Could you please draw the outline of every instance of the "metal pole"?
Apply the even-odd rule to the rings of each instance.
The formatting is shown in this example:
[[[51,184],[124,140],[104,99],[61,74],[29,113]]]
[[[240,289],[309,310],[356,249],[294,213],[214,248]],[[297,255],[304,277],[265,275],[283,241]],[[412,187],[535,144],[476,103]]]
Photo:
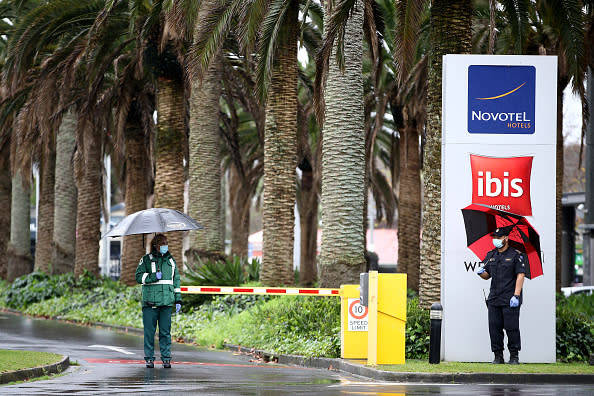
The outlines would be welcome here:
[[[586,129],[586,143],[585,158],[586,180],[584,224],[588,226],[594,224],[594,145],[594,123],[592,120],[592,115],[594,112],[594,85],[593,71],[589,67],[587,81],[587,97],[589,104],[589,111],[591,116]],[[584,230],[583,239],[583,247],[584,255],[583,270],[584,274],[583,285],[592,285],[592,264],[591,233],[590,226]]]

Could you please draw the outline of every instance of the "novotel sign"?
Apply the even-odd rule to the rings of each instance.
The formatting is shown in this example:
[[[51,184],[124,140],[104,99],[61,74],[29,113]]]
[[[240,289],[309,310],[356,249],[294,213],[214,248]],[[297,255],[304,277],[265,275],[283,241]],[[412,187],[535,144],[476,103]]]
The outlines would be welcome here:
[[[541,363],[554,362],[556,358],[555,331],[555,245],[556,103],[557,58],[548,56],[445,55],[443,65],[442,167],[441,193],[441,303],[444,308],[442,327],[442,357],[447,361],[489,362],[493,360],[489,339],[488,315],[485,300],[491,284],[475,275],[485,257],[479,257],[467,247],[465,223],[461,210],[471,204],[479,204],[526,217],[539,234],[543,260],[543,275],[524,282],[524,298],[520,316],[521,345],[520,360],[527,363]]]
[[[535,130],[535,88],[536,70],[534,66],[521,66],[471,65],[468,69],[468,133],[526,134],[533,134]]]

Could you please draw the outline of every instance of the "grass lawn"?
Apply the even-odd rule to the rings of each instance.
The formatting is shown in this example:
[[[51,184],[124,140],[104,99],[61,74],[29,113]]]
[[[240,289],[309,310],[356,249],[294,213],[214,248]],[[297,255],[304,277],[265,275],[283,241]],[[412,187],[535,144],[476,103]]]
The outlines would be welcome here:
[[[0,349],[0,372],[5,372],[41,366],[56,363],[62,359],[62,355],[50,353],[18,350],[4,350]]]
[[[529,373],[562,374],[594,374],[594,366],[591,366],[586,363],[564,363],[542,364],[530,364],[510,365],[506,364],[502,365],[494,365],[490,363],[443,362],[439,364],[430,364],[424,360],[406,360],[405,365],[383,365],[375,366],[377,369],[398,372],[416,372],[439,373]]]

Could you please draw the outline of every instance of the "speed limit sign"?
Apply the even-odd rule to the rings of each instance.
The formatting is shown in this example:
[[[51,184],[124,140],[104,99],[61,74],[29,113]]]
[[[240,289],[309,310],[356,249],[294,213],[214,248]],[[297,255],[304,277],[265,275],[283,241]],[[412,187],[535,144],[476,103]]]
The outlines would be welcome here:
[[[360,300],[357,298],[348,298],[348,331],[367,331],[368,320],[367,318],[368,312],[368,308],[360,304]]]

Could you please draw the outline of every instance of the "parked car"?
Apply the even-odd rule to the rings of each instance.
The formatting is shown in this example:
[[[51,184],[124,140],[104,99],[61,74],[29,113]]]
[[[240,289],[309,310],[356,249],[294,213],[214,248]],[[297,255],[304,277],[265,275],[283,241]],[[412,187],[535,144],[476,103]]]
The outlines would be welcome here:
[[[574,286],[572,287],[565,287],[561,288],[561,290],[566,297],[567,297],[574,294],[580,294],[585,293],[589,295],[593,294],[594,292],[594,286]]]

